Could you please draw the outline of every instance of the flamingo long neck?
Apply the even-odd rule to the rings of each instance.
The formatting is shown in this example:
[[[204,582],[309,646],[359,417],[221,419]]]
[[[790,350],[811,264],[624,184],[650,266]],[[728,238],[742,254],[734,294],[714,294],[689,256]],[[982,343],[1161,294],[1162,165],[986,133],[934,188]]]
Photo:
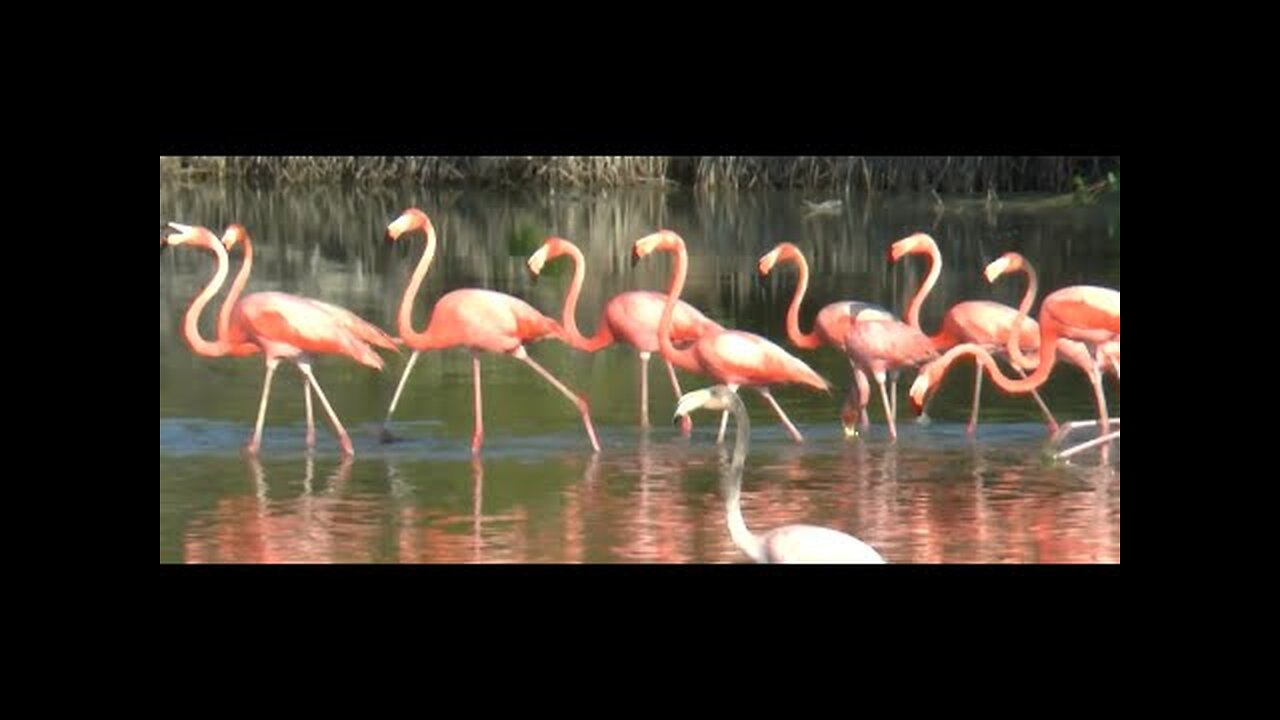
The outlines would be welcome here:
[[[740,497],[745,461],[749,442],[750,422],[748,414],[743,403],[736,393],[732,393],[730,410],[734,413],[736,429],[736,439],[730,469],[724,480],[726,496],[726,512],[728,525],[731,537],[736,546],[756,562],[762,562],[766,560],[763,541],[749,530],[742,515]]]
[[[935,245],[928,249],[929,269],[926,277],[909,303],[906,315],[907,324],[917,330],[923,332],[920,326],[919,317],[920,311],[925,299],[938,281],[941,271],[942,260],[941,254]],[[939,337],[945,334],[945,330],[939,332]]]
[[[436,347],[428,327],[422,332],[415,331],[412,327],[413,302],[432,262],[436,251],[437,241],[433,225],[428,220],[423,228],[426,235],[426,244],[422,255],[403,296],[398,312],[398,331],[405,344],[417,350],[430,350]]]
[[[194,299],[185,316],[183,330],[184,338],[195,354],[210,357],[219,357],[228,353],[229,345],[221,334],[216,341],[211,342],[201,337],[198,325],[198,320],[205,307],[221,288],[228,273],[228,261],[226,252],[220,241],[215,239],[210,246],[217,259],[217,268],[213,277],[201,293]]]
[[[990,354],[979,345],[968,343],[955,346],[940,358],[941,370],[945,372],[946,368],[961,354],[970,354],[985,366],[992,381],[1005,392],[1021,394],[1036,389],[1047,380],[1055,363],[1058,336],[1057,327],[1053,320],[1042,315],[1040,326],[1040,338],[1039,363],[1032,374],[1023,379],[1013,379],[1005,376]],[[1010,348],[1014,347],[1019,321],[1023,316],[1019,314],[1010,337]]]
[[[1023,323],[1033,305],[1038,288],[1038,280],[1037,273],[1031,265],[1024,261],[1023,268],[1028,278],[1028,285],[1018,309],[1018,313],[1013,324],[1008,342],[1009,357],[1016,367],[1030,370],[1036,367],[1036,360],[1028,358],[1021,353],[1020,331]]]
[[[570,344],[576,349],[588,352],[594,352],[610,345],[614,339],[606,320],[603,316],[594,336],[588,339],[581,334],[576,324],[576,308],[585,276],[585,260],[581,251],[575,246],[569,245],[568,252],[574,263],[574,273],[562,313],[562,324],[570,338]]]
[[[247,236],[241,236],[240,241],[243,248],[243,259],[241,267],[233,281],[231,288],[219,311],[217,326],[218,338],[223,339],[228,337],[230,326],[230,320],[233,309],[247,283],[253,265],[253,251],[251,243]]]
[[[822,340],[816,331],[806,334],[801,331],[799,325],[799,314],[803,299],[807,291],[809,280],[809,270],[805,258],[799,254],[795,254],[794,259],[798,267],[798,283],[787,313],[786,322],[786,330],[788,337],[792,344],[801,349],[818,349],[822,344]]]
[[[665,359],[686,367],[695,367],[699,365],[694,349],[696,345],[691,345],[684,350],[678,350],[670,338],[675,306],[683,289],[687,273],[687,252],[682,241],[678,241],[672,251],[676,256],[672,279],[669,287],[668,298],[661,317],[658,334],[660,351]]]

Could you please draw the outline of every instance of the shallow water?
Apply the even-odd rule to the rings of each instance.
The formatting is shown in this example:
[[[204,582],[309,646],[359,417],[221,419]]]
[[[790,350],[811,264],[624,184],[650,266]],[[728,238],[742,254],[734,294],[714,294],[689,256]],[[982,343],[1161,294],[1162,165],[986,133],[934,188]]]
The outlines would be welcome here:
[[[161,562],[738,562],[744,559],[729,540],[717,477],[729,451],[714,444],[715,416],[697,413],[693,438],[682,438],[670,422],[675,398],[658,359],[650,367],[650,430],[640,430],[636,354],[619,345],[588,356],[551,341],[531,345],[529,354],[589,399],[604,452],[594,458],[575,410],[549,385],[511,357],[483,358],[486,445],[479,461],[469,453],[472,418],[471,357],[460,349],[423,355],[395,414],[400,443],[381,445],[377,433],[407,356],[389,354],[382,374],[337,357],[317,358],[316,375],[356,444],[356,459],[344,462],[317,404],[317,451],[305,452],[301,383],[294,367],[282,365],[273,385],[260,463],[239,455],[255,417],[263,376],[262,359],[196,358],[179,334],[184,309],[213,272],[209,254],[181,247],[160,258],[160,529]],[[1019,250],[1036,264],[1044,289],[1084,283],[1119,288],[1119,203],[1067,210],[986,212],[979,206],[937,214],[928,199],[849,200],[840,215],[810,215],[801,201],[827,198],[780,192],[703,195],[642,191],[591,195],[333,188],[255,190],[236,186],[162,184],[160,217],[214,228],[240,221],[254,235],[255,265],[248,291],[281,290],[340,304],[388,330],[422,246],[420,233],[390,248],[382,239],[386,224],[411,204],[430,213],[440,235],[439,253],[415,306],[418,328],[436,297],[456,287],[484,287],[514,294],[557,319],[571,271],[568,260],[555,261],[535,286],[523,263],[549,233],[569,238],[586,253],[588,280],[579,305],[579,327],[593,334],[603,301],[623,289],[666,289],[671,262],[660,256],[630,267],[630,242],[661,226],[681,232],[690,248],[690,275],[684,298],[724,325],[757,332],[787,348],[783,319],[796,281],[790,265],[760,283],[755,261],[779,240],[797,243],[814,271],[800,324],[807,330],[817,309],[836,299],[867,299],[901,311],[925,273],[924,260],[886,261],[888,244],[919,229],[932,233],[944,254],[944,275],[922,312],[924,330],[934,332],[945,309],[959,300],[989,298],[1016,306],[1023,288],[1020,278],[987,285],[980,269],[1005,250]],[[1045,459],[1045,428],[1028,396],[1006,397],[987,381],[976,440],[965,436],[973,379],[972,365],[961,362],[930,405],[931,425],[915,424],[906,395],[911,373],[899,385],[899,442],[889,443],[878,401],[871,406],[872,430],[859,440],[845,440],[836,415],[850,376],[843,356],[828,348],[794,352],[836,384],[834,395],[784,388],[774,394],[807,440],[796,447],[757,394],[743,394],[754,423],[742,498],[747,524],[757,531],[795,522],[829,525],[863,538],[892,562],[1119,562],[1119,445],[1104,465],[1096,449],[1057,464]],[[1042,394],[1060,421],[1094,417],[1092,393],[1082,372],[1058,369]],[[1118,384],[1106,379],[1111,415],[1120,415]],[[708,380],[680,373],[684,390],[707,386]],[[212,336],[212,309],[200,324]]]

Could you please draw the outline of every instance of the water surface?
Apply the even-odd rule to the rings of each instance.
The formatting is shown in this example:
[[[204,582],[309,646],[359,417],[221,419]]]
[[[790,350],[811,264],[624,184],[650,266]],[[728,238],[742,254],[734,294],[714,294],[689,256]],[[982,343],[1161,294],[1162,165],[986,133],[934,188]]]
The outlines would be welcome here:
[[[238,452],[252,429],[263,376],[262,359],[196,358],[179,335],[183,312],[212,273],[211,255],[183,247],[160,258],[160,528],[161,562],[741,562],[729,539],[717,479],[728,450],[714,445],[715,417],[697,414],[693,438],[682,438],[669,421],[675,398],[658,359],[650,365],[650,430],[638,428],[638,359],[623,345],[588,356],[551,341],[533,344],[529,354],[589,399],[604,452],[594,458],[575,410],[552,387],[511,357],[483,358],[486,443],[482,459],[471,458],[472,400],[470,356],[461,349],[428,354],[418,362],[396,415],[400,444],[380,445],[376,434],[407,356],[389,354],[382,374],[341,358],[319,357],[315,373],[356,443],[357,458],[344,462],[321,414],[316,453],[305,451],[301,384],[296,369],[283,364],[274,384],[260,462],[246,460]],[[762,283],[754,270],[757,258],[781,240],[801,246],[813,273],[801,320],[806,331],[819,307],[837,299],[867,299],[901,311],[926,272],[922,258],[888,263],[888,244],[920,229],[936,237],[944,257],[943,277],[921,313],[925,331],[935,331],[946,308],[960,300],[990,298],[1016,306],[1023,288],[1021,278],[986,284],[981,268],[1004,251],[1017,250],[1035,262],[1044,289],[1087,283],[1119,288],[1119,202],[1084,208],[990,213],[976,204],[939,214],[928,199],[849,199],[839,215],[813,215],[801,201],[828,198],[788,192],[712,194],[647,191],[583,194],[404,189],[274,189],[161,183],[160,217],[214,227],[240,221],[254,236],[256,265],[247,291],[281,290],[340,304],[394,333],[396,309],[422,246],[420,234],[390,247],[382,239],[386,224],[411,204],[429,212],[441,237],[437,259],[414,307],[419,328],[436,297],[458,287],[483,287],[511,293],[558,319],[572,267],[556,260],[533,285],[523,263],[548,234],[570,238],[586,253],[588,278],[579,306],[578,325],[591,335],[605,299],[628,289],[665,289],[672,262],[662,255],[630,267],[630,243],[660,226],[681,232],[690,250],[690,274],[684,298],[724,325],[760,333],[787,348],[783,319],[795,285],[795,270],[786,265]],[[828,348],[794,352],[835,382],[836,395],[781,388],[774,394],[808,440],[795,447],[758,396],[745,394],[754,425],[742,499],[747,522],[757,532],[791,522],[824,524],[856,534],[893,562],[1119,562],[1119,446],[1104,465],[1095,450],[1058,464],[1044,459],[1044,427],[1030,398],[1002,396],[989,381],[983,388],[982,426],[972,442],[964,435],[973,383],[972,365],[959,363],[931,405],[932,424],[914,424],[906,397],[910,374],[899,388],[899,441],[889,443],[878,401],[870,409],[873,427],[860,441],[844,440],[836,414],[850,375],[844,357]],[[1062,367],[1042,392],[1060,421],[1092,418],[1095,412],[1089,383],[1077,369]],[[1112,415],[1120,415],[1118,384],[1106,383]],[[684,389],[706,386],[706,379],[680,373]],[[200,324],[212,336],[212,309]]]

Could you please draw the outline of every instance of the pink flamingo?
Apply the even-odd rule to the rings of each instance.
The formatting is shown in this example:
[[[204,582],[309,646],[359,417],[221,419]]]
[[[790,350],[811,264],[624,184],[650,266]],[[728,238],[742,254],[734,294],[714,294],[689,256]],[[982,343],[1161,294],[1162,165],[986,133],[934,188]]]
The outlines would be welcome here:
[[[229,254],[238,245],[242,248],[243,256],[242,264],[220,309],[217,322],[218,338],[227,338],[234,346],[229,355],[236,356],[252,354],[262,351],[257,344],[244,341],[233,328],[231,320],[233,309],[247,282],[252,269],[254,253],[250,236],[242,225],[233,223],[227,227],[221,241]],[[306,297],[307,302],[327,312],[333,320],[368,344],[395,350],[395,345],[386,345],[387,341],[395,342],[394,338],[389,338],[383,331],[363,320],[353,313],[341,307]],[[306,421],[305,445],[309,448],[315,448],[315,431],[311,384],[303,377]]]
[[[672,278],[658,333],[660,350],[664,358],[680,366],[711,376],[735,392],[742,386],[752,387],[763,396],[780,418],[794,440],[800,444],[804,439],[771,395],[769,385],[793,382],[828,392],[830,384],[803,362],[771,342],[757,335],[740,331],[723,329],[705,332],[687,348],[677,349],[671,340],[675,307],[686,280],[688,257],[683,238],[669,230],[661,230],[636,241],[633,246],[632,263],[657,251],[666,251],[677,255]],[[725,407],[717,442],[722,444],[729,410]]]
[[[484,438],[480,365],[480,352],[507,354],[526,363],[569,399],[579,411],[594,451],[600,450],[586,399],[574,393],[528,355],[523,344],[551,337],[569,342],[564,329],[555,321],[545,316],[524,301],[506,294],[480,289],[460,289],[446,294],[436,302],[425,332],[420,333],[412,329],[412,304],[435,254],[436,236],[431,220],[420,210],[411,207],[387,227],[387,238],[393,242],[406,232],[420,229],[425,232],[426,246],[403,297],[398,314],[398,331],[405,344],[414,350],[398,386],[387,414],[388,424],[419,352],[463,346],[471,352],[473,364],[474,406],[475,424],[471,447],[473,454],[480,451]],[[383,437],[385,442],[393,438],[384,424]]]
[[[928,337],[935,349],[941,352],[961,343],[980,344],[994,354],[1001,355],[1019,311],[1027,313],[1034,302],[1037,289],[1037,278],[1034,268],[1015,252],[1017,267],[1008,270],[1021,269],[1028,275],[1028,284],[1018,309],[991,301],[966,301],[955,304],[944,315],[939,333]],[[890,249],[890,259],[895,262],[909,254],[925,254],[930,262],[927,276],[909,303],[906,318],[908,324],[924,333],[918,318],[923,302],[938,281],[942,265],[941,254],[933,238],[925,233],[916,233],[893,244]],[[972,437],[976,432],[983,372],[980,364],[975,363],[975,379],[971,415],[966,430]],[[1058,423],[1037,391],[1032,391],[1033,398],[1044,415],[1051,434],[1058,430]],[[1038,350],[1038,329],[1032,319],[1021,341],[1030,352]],[[1014,369],[1023,378],[1026,374],[1015,365]],[[920,412],[922,417],[927,415],[927,407]]]
[[[648,366],[652,353],[659,351],[658,329],[667,296],[651,291],[632,291],[617,294],[606,303],[594,336],[590,338],[583,337],[576,324],[576,309],[585,274],[585,259],[580,249],[570,241],[557,237],[550,237],[527,261],[528,268],[535,282],[547,261],[566,255],[573,260],[574,273],[565,301],[562,314],[562,325],[567,333],[570,345],[585,352],[596,352],[619,340],[637,349],[640,360],[641,427],[649,427],[648,398]],[[680,301],[673,315],[672,338],[677,345],[692,342],[707,332],[724,330],[721,326],[687,303]],[[682,394],[672,361],[663,358],[677,401]],[[682,432],[688,434],[691,430],[691,421],[687,415],[681,419]],[[682,369],[697,372],[696,368],[686,367]]]
[[[844,348],[852,363],[865,374],[856,376],[859,384],[866,383],[866,374],[874,377],[879,387],[889,427],[890,438],[897,440],[895,414],[885,387],[886,373],[909,367],[915,367],[937,358],[937,352],[923,333],[896,319],[861,320],[851,325],[846,332]],[[860,395],[866,396],[867,390],[860,387]],[[865,412],[865,406],[859,410]]]
[[[217,258],[217,269],[210,283],[189,308],[184,321],[184,337],[195,353],[210,357],[251,354],[248,344],[256,345],[265,355],[266,371],[255,431],[246,448],[247,454],[256,455],[260,447],[263,424],[273,377],[281,358],[293,361],[318,396],[332,423],[344,454],[354,455],[350,438],[329,403],[311,369],[310,353],[345,355],[375,369],[382,370],[383,360],[369,347],[369,343],[391,350],[396,349],[390,337],[348,311],[329,304],[279,292],[260,292],[238,299],[243,282],[228,297],[224,306],[232,306],[225,325],[220,321],[220,337],[213,343],[200,337],[197,325],[199,314],[224,283],[228,269],[227,253],[223,243],[206,228],[169,223],[178,232],[167,237],[167,244],[173,246],[186,244],[211,250]],[[248,235],[240,228],[227,236],[235,242],[237,238],[247,241]],[[247,279],[247,267],[238,279]]]
[[[941,360],[922,370],[911,387],[910,394],[913,405],[919,413],[928,390],[940,381],[950,363],[962,355],[971,355],[986,368],[993,381],[1005,392],[1018,394],[1030,392],[1046,381],[1063,347],[1057,340],[1064,338],[1084,343],[1088,357],[1095,358],[1090,376],[1098,406],[1100,435],[1097,439],[1058,454],[1060,458],[1117,437],[1119,433],[1111,434],[1105,399],[1101,387],[1099,366],[1110,356],[1103,348],[1114,342],[1113,351],[1117,357],[1120,332],[1120,294],[1117,290],[1092,286],[1072,286],[1052,292],[1043,301],[1039,317],[1040,344],[1038,362],[1030,376],[1020,380],[1010,379],[1002,373],[989,352],[979,345],[968,343],[955,346],[942,356]],[[1018,334],[1025,312],[1019,312],[1006,346],[1007,351],[1015,366],[1027,367],[1033,362],[1022,356]],[[1005,256],[988,265],[984,273],[991,283],[1011,266],[1011,261]],[[1093,423],[1069,423],[1058,430],[1055,441],[1071,429]]]
[[[809,267],[800,249],[790,242],[782,242],[758,260],[758,270],[761,277],[767,276],[778,262],[793,261],[798,267],[798,282],[786,318],[786,332],[791,343],[798,348],[813,350],[826,344],[843,351],[845,336],[850,325],[861,320],[877,319],[882,320],[892,319],[893,315],[887,309],[863,301],[841,301],[828,304],[819,311],[815,319],[813,332],[803,333],[799,326],[799,312],[809,281]],[[866,376],[850,361],[854,379],[841,411],[841,418],[846,437],[857,436],[856,418],[860,417],[864,430],[869,426],[868,415],[860,409],[867,406],[869,395],[869,388]],[[861,393],[855,401],[855,388]],[[855,402],[860,410],[855,410]]]

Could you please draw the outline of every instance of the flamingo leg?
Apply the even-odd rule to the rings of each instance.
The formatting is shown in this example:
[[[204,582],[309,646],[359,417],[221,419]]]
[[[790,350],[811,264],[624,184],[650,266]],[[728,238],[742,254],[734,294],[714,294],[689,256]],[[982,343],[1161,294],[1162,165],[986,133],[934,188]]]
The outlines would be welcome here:
[[[979,414],[980,398],[984,372],[984,368],[981,363],[975,361],[976,376],[975,377],[971,415],[967,429],[967,434],[971,437],[976,434],[976,428]]]
[[[803,438],[776,401],[767,387],[756,388],[758,393],[762,395],[778,415],[781,420],[796,443],[804,443]]]
[[[335,432],[338,437],[342,452],[346,455],[354,455],[352,443],[345,429],[332,408],[320,385],[314,376],[309,361],[295,360],[297,365],[313,387],[322,405],[333,424]]]
[[[664,358],[664,362],[668,371],[669,378],[676,397],[677,403],[682,394],[682,392],[672,363]],[[682,435],[687,436],[691,435],[692,425],[691,418],[687,415],[681,417],[680,425]]]
[[[249,443],[246,447],[246,452],[252,456],[256,456],[260,448],[262,430],[269,397],[269,393],[274,374],[279,364],[279,359],[268,357],[266,361],[266,368],[263,389],[254,433]]]
[[[480,362],[479,355],[472,352],[473,368],[474,406],[474,429],[471,447],[473,455],[478,454],[482,446],[484,435]]]
[[[1120,431],[1117,430],[1081,444],[1056,454],[1053,459],[1065,459],[1073,455],[1095,446],[1109,442],[1120,437]],[[1104,454],[1106,449],[1104,446]]]
[[[1060,444],[1069,434],[1075,430],[1088,427],[1095,427],[1099,425],[1099,420],[1085,420],[1081,421],[1073,421],[1061,425],[1049,442],[1053,445]],[[1119,417],[1109,418],[1109,425],[1116,426],[1121,425],[1121,420]]]
[[[1099,419],[1100,436],[1107,437],[1110,433],[1110,429],[1107,406],[1102,384],[1102,373],[1100,367],[1096,364],[1089,376],[1093,388],[1098,409]],[[1108,462],[1109,456],[1109,444],[1102,446],[1101,454],[1102,462]]]
[[[411,355],[402,374],[385,419],[381,435],[381,442],[386,443],[393,442],[396,438],[390,431],[389,427],[392,417],[405,386],[410,373],[419,357],[420,352],[415,350]]]
[[[891,412],[890,402],[888,396],[885,383],[886,380],[884,372],[879,372],[875,374],[877,383],[879,387],[882,400],[887,416],[890,434],[890,439],[896,440],[896,430],[894,418]]]
[[[315,433],[313,407],[311,387],[309,383],[304,376],[304,392],[306,416],[306,437],[305,441],[307,449],[313,449],[315,446],[316,437]]]
[[[890,387],[891,411],[894,418],[896,421],[896,414],[898,394],[896,389],[900,372],[894,371],[889,374],[891,384]]]
[[[513,356],[525,362],[560,391],[578,408],[594,451],[598,453],[600,448],[594,428],[590,417],[588,404],[585,399],[577,395],[565,386],[548,371],[530,357],[522,345],[512,352]]]
[[[640,370],[640,384],[641,428],[649,428],[648,398],[649,394],[648,387],[648,372],[651,353],[646,351],[640,351],[639,356],[641,361]]]
[[[1100,434],[1104,435],[1110,432],[1109,424],[1108,411],[1105,397],[1102,386],[1102,374],[1096,367],[1090,375],[1090,379],[1093,386],[1098,412],[1100,430]]]

